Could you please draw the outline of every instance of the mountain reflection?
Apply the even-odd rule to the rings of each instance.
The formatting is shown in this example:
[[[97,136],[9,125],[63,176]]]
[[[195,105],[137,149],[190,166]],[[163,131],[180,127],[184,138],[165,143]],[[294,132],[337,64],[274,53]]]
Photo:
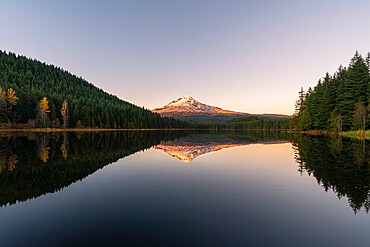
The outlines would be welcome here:
[[[222,149],[246,145],[253,143],[273,144],[276,143],[284,143],[288,142],[283,140],[273,141],[265,141],[261,140],[257,141],[239,140],[235,140],[229,137],[225,136],[219,136],[205,137],[194,136],[190,137],[186,137],[171,141],[161,142],[160,145],[153,146],[154,149],[162,150],[163,151],[171,156],[176,158],[183,162],[188,163],[197,157],[208,153],[222,150]]]
[[[331,189],[337,194],[338,198],[347,197],[350,205],[356,214],[363,207],[369,213],[370,205],[370,169],[369,165],[370,159],[370,153],[369,142],[362,140],[362,141],[346,139],[339,137],[329,138],[331,137],[316,137],[305,135],[297,135],[293,137],[293,144],[296,154],[295,158],[299,166],[298,170],[301,174],[306,173],[315,177],[318,183],[327,191]]]

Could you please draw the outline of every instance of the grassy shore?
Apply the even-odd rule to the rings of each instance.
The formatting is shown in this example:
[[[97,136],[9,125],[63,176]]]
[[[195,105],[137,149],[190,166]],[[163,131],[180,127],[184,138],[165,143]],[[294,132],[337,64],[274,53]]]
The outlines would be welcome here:
[[[291,129],[290,133],[296,133],[312,135],[320,135],[337,136],[341,136],[356,139],[363,140],[365,139],[370,140],[370,130],[366,130],[348,131],[339,132],[335,131],[319,130],[300,131],[292,130]]]
[[[352,138],[361,139],[365,139],[370,140],[370,130],[365,130],[367,131],[361,130],[357,130],[359,131],[346,131],[341,133],[342,136]]]

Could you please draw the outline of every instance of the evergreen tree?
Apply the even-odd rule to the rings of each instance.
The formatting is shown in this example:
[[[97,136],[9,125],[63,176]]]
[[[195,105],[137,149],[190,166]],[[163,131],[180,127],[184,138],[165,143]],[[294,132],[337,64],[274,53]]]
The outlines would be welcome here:
[[[305,93],[303,89],[303,87],[301,87],[301,90],[299,92],[299,97],[297,101],[296,100],[295,111],[295,115],[297,116],[301,114],[305,107],[305,101],[306,97]]]
[[[368,90],[370,82],[369,73],[368,67],[367,66],[364,60],[360,54],[356,51],[356,52],[353,58],[352,58],[348,73],[349,77],[348,79],[352,82],[354,86],[353,91],[354,89],[354,96],[356,100],[356,104],[358,102],[364,103],[366,106],[368,102]]]
[[[366,64],[369,71],[370,73],[370,52],[368,52],[365,59]]]

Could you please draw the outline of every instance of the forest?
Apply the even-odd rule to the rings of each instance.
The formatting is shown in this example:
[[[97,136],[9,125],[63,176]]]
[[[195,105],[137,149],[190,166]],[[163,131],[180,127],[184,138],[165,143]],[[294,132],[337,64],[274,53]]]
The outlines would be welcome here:
[[[226,128],[231,129],[268,129],[268,130],[272,129],[276,129],[285,130],[290,128],[290,119],[288,118],[281,118],[259,117],[247,117],[245,118],[236,118],[231,120],[227,122],[226,127]]]
[[[369,104],[370,92],[370,53],[367,53],[365,59],[357,50],[348,67],[340,66],[336,72],[332,75],[328,73],[321,79],[313,89],[311,87],[305,92],[302,88],[299,93],[299,97],[296,103],[295,112],[292,121],[293,128],[297,130],[330,130],[334,131],[365,130],[369,128],[370,122],[370,108]]]
[[[163,117],[146,109],[134,105],[107,93],[80,77],[73,75],[67,71],[52,65],[48,65],[39,61],[9,52],[0,51],[0,127],[25,128],[50,127],[57,128],[81,128],[85,127],[100,128],[179,128],[188,127],[187,123],[170,118]]]
[[[236,130],[287,130],[291,128],[291,118],[283,118],[267,117],[250,116],[246,117],[237,117],[227,121],[212,120],[208,119],[207,121],[191,122],[196,128],[204,129],[219,130],[231,130],[229,131]]]

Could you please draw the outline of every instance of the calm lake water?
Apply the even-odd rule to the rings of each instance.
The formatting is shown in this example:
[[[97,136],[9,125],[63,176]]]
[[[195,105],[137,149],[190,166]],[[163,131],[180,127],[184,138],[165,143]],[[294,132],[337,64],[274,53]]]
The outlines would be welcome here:
[[[233,246],[370,246],[370,192],[370,143],[338,138],[316,137],[275,132],[239,132],[217,133],[177,131],[132,131],[91,133],[0,135],[0,246]]]

